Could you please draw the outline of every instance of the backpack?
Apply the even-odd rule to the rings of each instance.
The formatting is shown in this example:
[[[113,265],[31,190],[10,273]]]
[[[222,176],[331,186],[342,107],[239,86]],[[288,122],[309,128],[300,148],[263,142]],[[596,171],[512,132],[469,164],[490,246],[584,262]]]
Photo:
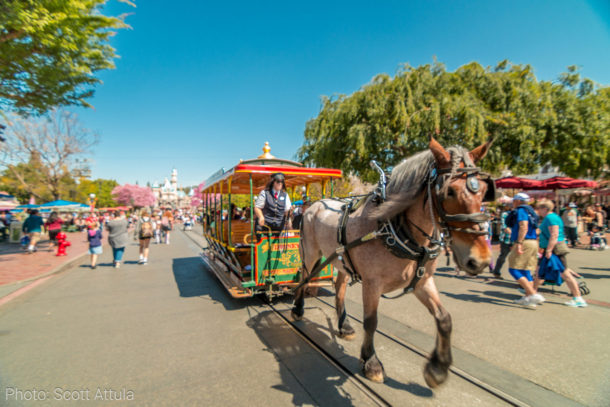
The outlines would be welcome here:
[[[512,229],[516,225],[517,221],[517,209],[522,207],[526,212],[528,216],[529,223],[533,226],[537,226],[538,222],[538,216],[530,205],[522,205],[510,211],[507,216],[505,222],[506,226]]]
[[[141,239],[154,237],[153,236],[153,230],[152,225],[150,221],[146,221],[141,224],[140,233],[140,237]]]

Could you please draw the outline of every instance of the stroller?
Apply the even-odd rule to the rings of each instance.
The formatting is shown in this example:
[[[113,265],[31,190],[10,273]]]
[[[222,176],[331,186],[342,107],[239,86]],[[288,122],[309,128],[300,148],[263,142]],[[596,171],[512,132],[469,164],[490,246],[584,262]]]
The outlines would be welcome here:
[[[190,218],[186,218],[184,221],[183,228],[184,231],[191,231],[193,226],[192,221]]]

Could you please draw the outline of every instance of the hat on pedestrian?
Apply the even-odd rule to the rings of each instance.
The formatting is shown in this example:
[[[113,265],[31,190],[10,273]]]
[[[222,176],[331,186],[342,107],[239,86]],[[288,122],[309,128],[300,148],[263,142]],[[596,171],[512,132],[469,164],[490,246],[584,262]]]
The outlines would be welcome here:
[[[574,202],[570,202],[572,203],[569,203],[569,207],[572,208],[577,208],[577,206]]]
[[[522,192],[520,193],[519,193],[514,196],[514,200],[519,200],[525,202],[529,202],[530,198],[531,197],[527,194]]]

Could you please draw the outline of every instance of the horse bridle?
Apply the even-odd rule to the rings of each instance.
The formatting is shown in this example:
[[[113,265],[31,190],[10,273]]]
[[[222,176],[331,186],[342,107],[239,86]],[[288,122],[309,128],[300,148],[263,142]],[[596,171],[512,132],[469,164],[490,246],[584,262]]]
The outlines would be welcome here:
[[[485,182],[488,186],[487,192],[482,201],[483,202],[495,200],[495,183],[489,174],[483,173],[479,167],[468,167],[453,169],[443,169],[437,170],[435,167],[430,170],[430,175],[428,179],[428,195],[431,199],[430,205],[434,207],[438,216],[441,229],[447,232],[446,236],[451,237],[451,231],[477,235],[484,235],[489,233],[483,229],[483,223],[489,220],[490,216],[482,212],[463,214],[448,214],[445,210],[443,204],[447,195],[447,191],[452,180],[466,176],[466,187],[471,193],[475,194],[480,191],[480,182]],[[471,227],[458,227],[450,224],[454,222],[465,222],[475,224],[479,226],[478,230]]]

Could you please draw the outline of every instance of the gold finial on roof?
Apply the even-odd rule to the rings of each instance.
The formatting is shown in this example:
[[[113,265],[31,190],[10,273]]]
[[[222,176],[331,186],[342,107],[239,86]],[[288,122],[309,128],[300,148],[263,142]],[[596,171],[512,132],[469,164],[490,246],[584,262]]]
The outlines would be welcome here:
[[[257,158],[262,159],[271,159],[275,158],[274,156],[270,154],[270,151],[271,149],[269,145],[269,142],[265,142],[265,144],[262,150],[263,150],[263,154]]]

